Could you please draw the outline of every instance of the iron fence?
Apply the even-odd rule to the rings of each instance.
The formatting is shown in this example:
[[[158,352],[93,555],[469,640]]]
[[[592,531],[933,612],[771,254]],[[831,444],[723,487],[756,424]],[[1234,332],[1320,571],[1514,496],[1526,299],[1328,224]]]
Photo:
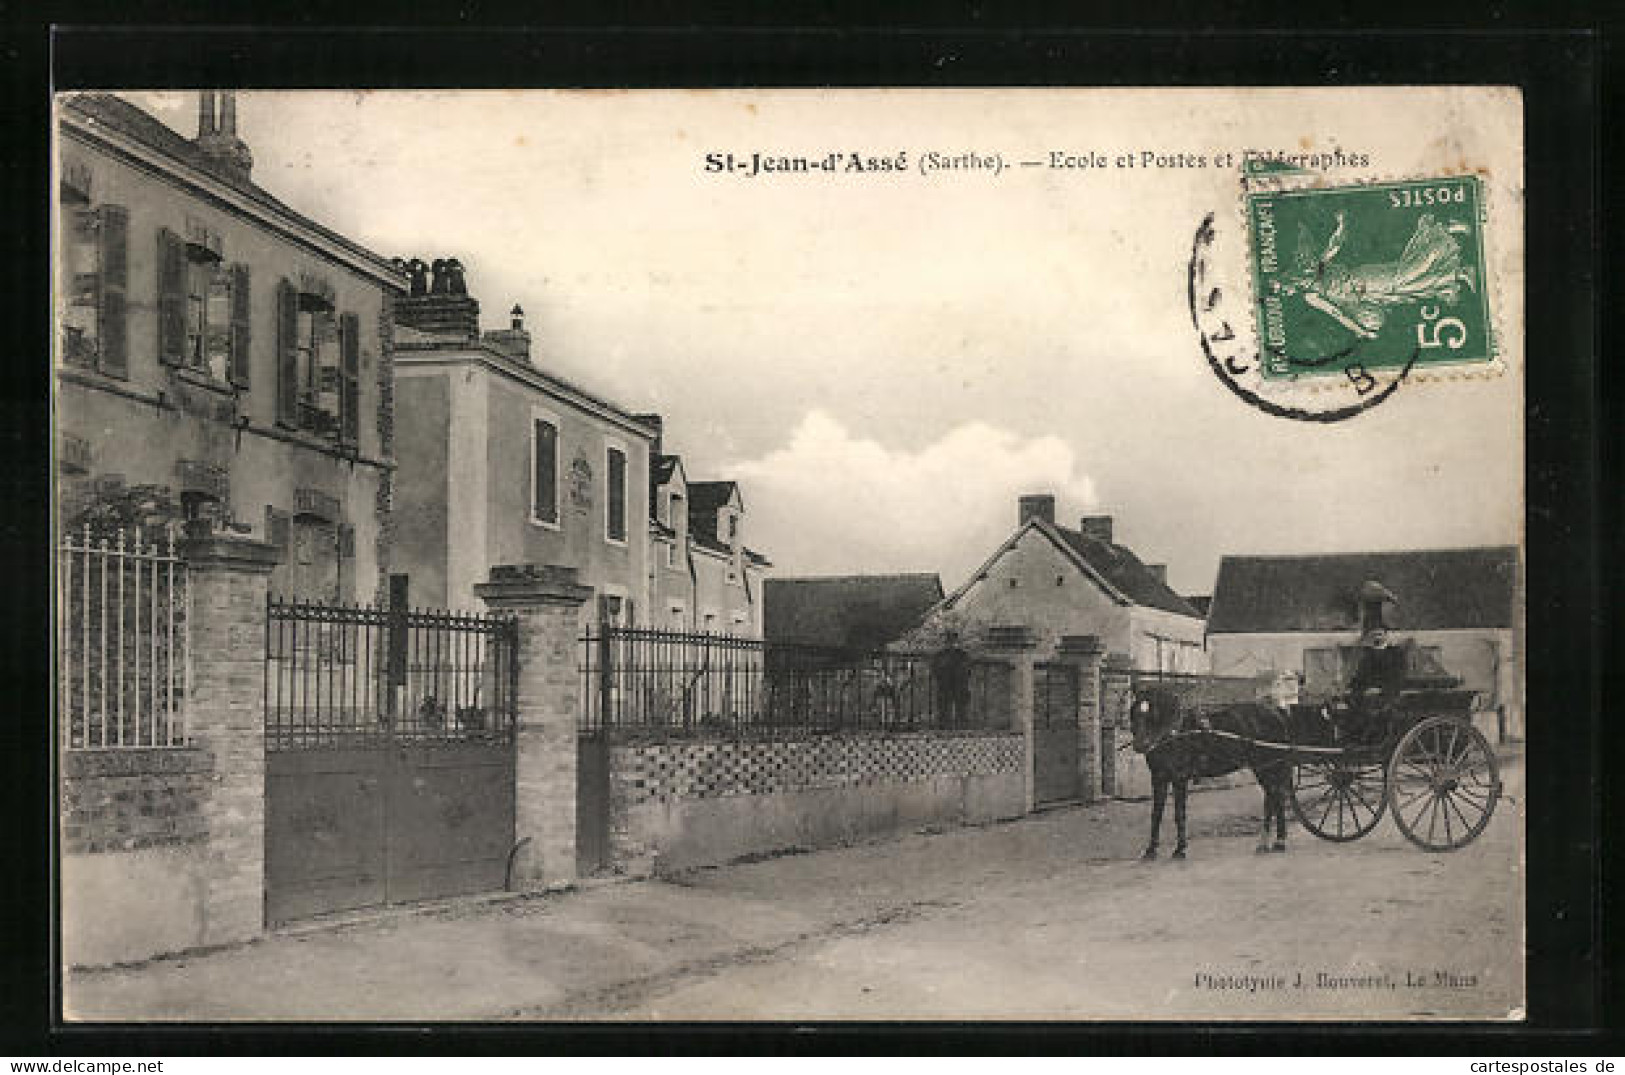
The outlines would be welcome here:
[[[959,653],[925,655],[854,651],[835,648],[778,643],[719,634],[671,632],[657,629],[595,626],[581,637],[583,701],[579,729],[585,734],[607,733],[618,738],[745,738],[857,732],[898,732],[955,729],[1001,729],[1011,727],[1005,666]]]
[[[80,533],[66,535],[57,550],[57,694],[59,726],[66,749],[146,748],[184,746],[188,740],[184,708],[188,692],[188,592],[186,564],[176,556],[173,531],[150,537],[138,531],[96,538],[88,524]]]
[[[268,603],[264,682],[267,749],[292,750],[368,746],[388,739],[425,742],[512,738],[517,693],[516,622],[511,617],[376,606],[344,606],[272,599]]]

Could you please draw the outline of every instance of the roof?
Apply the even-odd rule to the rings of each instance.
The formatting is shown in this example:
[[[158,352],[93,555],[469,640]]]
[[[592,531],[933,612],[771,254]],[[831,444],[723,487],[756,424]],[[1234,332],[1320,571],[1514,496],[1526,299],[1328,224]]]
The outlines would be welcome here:
[[[1398,630],[1505,628],[1512,626],[1518,563],[1515,546],[1492,547],[1284,556],[1225,556],[1221,561],[1208,623],[1209,633],[1253,633],[1355,631],[1359,629],[1359,594],[1365,583],[1375,580],[1398,600],[1385,614],[1385,625]]]
[[[194,141],[180,134],[139,107],[112,94],[95,92],[83,92],[66,96],[64,106],[93,124],[119,132],[158,152],[223,183],[262,207],[324,237],[376,263],[375,267],[394,279],[401,290],[406,290],[406,279],[383,257],[297,211],[249,179],[216,167]]]
[[[688,494],[689,531],[697,544],[719,550],[726,550],[729,546],[719,538],[717,531],[717,510],[737,494],[737,483],[733,481],[712,481],[692,482],[687,484]]]
[[[764,636],[768,641],[834,646],[863,650],[877,649],[914,629],[943,597],[941,581],[935,573],[785,578],[772,578],[765,581],[763,613]]]
[[[651,481],[655,486],[663,485],[670,481],[680,465],[680,457],[676,455],[657,454],[652,456],[651,467]]]
[[[1078,531],[1059,526],[1052,527],[1063,541],[1097,573],[1133,604],[1201,619],[1201,613],[1156,575],[1126,546],[1101,540]]]

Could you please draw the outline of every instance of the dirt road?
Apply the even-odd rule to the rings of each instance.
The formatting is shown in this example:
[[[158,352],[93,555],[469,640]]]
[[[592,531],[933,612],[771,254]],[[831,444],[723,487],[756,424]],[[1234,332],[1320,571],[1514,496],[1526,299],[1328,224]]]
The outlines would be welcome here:
[[[1067,808],[1005,824],[931,834],[707,870],[676,880],[603,885],[560,895],[446,909],[300,935],[280,935],[240,948],[116,969],[74,972],[65,985],[70,1019],[360,1020],[1054,1019],[1505,1018],[1522,999],[1522,765],[1513,760],[1503,773],[1509,796],[1480,840],[1457,854],[1427,854],[1406,843],[1388,820],[1362,842],[1333,846],[1294,828],[1288,855],[1254,855],[1256,788],[1213,791],[1192,796],[1192,858],[1141,864],[1147,807],[1133,802]]]

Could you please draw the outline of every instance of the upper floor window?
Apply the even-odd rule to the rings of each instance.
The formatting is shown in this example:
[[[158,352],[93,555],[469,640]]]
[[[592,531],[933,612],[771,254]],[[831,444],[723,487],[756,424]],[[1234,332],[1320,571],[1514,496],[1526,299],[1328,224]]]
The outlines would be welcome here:
[[[84,193],[63,185],[59,261],[59,283],[60,357],[64,364],[94,369],[111,376],[124,377],[128,375],[127,322],[126,308],[128,215],[123,206],[105,205],[92,209]]]
[[[168,365],[190,369],[216,380],[247,388],[249,381],[250,314],[249,269],[244,265],[224,265],[221,260],[222,245],[219,238],[195,226],[187,240],[166,228],[159,231],[158,298],[160,360]]]
[[[277,420],[285,426],[336,437],[343,443],[353,445],[358,442],[360,423],[360,318],[353,313],[335,314],[331,287],[314,287],[304,282],[299,288],[285,278],[278,284]]]
[[[726,544],[731,548],[737,544],[739,532],[739,518],[736,514],[730,513],[725,516],[724,536]]]
[[[558,491],[559,487],[559,475],[558,426],[552,418],[533,415],[531,473],[531,518],[533,522],[552,527],[558,525],[559,519]]]
[[[609,445],[606,449],[606,488],[605,535],[607,540],[623,544],[627,538],[628,505],[627,500],[627,456],[624,449],[616,445]]]

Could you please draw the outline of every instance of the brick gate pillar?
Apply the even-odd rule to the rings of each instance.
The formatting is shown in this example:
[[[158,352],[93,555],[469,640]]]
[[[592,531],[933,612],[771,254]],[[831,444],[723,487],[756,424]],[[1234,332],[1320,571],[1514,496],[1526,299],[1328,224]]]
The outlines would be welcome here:
[[[199,807],[208,839],[203,866],[203,924],[197,944],[212,945],[256,937],[264,930],[264,819],[265,815],[264,670],[269,574],[279,560],[276,548],[268,543],[231,536],[192,537],[178,544],[178,553],[188,563],[190,691],[185,705],[189,741],[213,759],[213,777]]]
[[[1020,732],[1023,741],[1023,810],[1031,813],[1035,808],[1034,771],[1034,671],[1036,640],[1032,631],[1024,625],[1000,625],[988,628],[984,644],[987,658],[1005,663],[1009,669],[1008,684],[1008,700],[1011,728]]]
[[[1142,770],[1145,764],[1137,756],[1129,757],[1119,747],[1124,745],[1130,737],[1127,708],[1132,684],[1132,659],[1124,653],[1111,653],[1104,658],[1100,666],[1100,684],[1103,766],[1102,796],[1117,797],[1136,794],[1136,766]]]
[[[1077,714],[1079,789],[1084,802],[1092,802],[1102,798],[1102,768],[1100,760],[1102,745],[1102,708],[1100,666],[1105,646],[1096,635],[1067,635],[1060,638],[1054,659],[1075,669],[1078,689]]]
[[[515,857],[514,878],[523,888],[535,889],[576,879],[576,849],[577,720],[581,694],[578,661],[580,608],[594,590],[578,582],[575,569],[551,565],[504,565],[492,567],[489,581],[473,588],[491,611],[513,614],[518,620],[517,657],[516,840],[524,845]]]

